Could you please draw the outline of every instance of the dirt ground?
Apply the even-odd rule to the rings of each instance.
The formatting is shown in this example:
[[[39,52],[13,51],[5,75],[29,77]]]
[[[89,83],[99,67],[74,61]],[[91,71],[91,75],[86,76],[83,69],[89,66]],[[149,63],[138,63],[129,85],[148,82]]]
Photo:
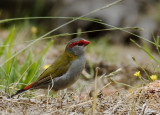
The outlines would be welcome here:
[[[75,92],[68,92],[64,94],[64,93],[60,95],[61,101],[58,101],[57,98],[50,97],[44,96],[40,98],[41,97],[27,98],[22,98],[21,96],[17,99],[7,99],[1,92],[0,101],[0,113],[3,114],[17,114],[21,115],[26,114],[24,115],[33,114],[31,115],[48,114],[62,115],[67,114],[93,114],[104,115],[102,114],[109,115],[126,115],[128,114],[133,115],[137,115],[141,114],[146,115],[158,115],[160,111],[160,103],[159,99],[160,95],[160,81],[156,81],[156,82],[150,84],[144,87],[139,88],[131,92],[129,92],[123,89],[115,91],[106,96],[103,94],[97,95],[99,96],[95,98],[87,96],[87,95]],[[96,105],[93,104],[96,103]]]

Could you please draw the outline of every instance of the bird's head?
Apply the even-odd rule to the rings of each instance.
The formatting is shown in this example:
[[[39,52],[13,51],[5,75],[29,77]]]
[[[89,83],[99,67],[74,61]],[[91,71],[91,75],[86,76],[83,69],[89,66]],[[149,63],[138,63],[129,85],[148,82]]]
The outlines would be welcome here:
[[[75,38],[70,41],[69,42],[67,45],[65,50],[70,53],[76,56],[80,56],[84,54],[85,52],[85,48],[90,42],[82,38]]]

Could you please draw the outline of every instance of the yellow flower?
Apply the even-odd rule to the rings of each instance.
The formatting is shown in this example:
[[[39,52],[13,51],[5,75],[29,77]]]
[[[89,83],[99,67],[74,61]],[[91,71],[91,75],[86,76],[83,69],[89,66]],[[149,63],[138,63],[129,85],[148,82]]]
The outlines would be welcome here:
[[[138,71],[134,73],[134,76],[139,77],[140,73],[140,71]]]
[[[32,26],[31,30],[32,34],[36,34],[37,32],[37,28],[34,26]]]
[[[150,77],[153,81],[157,80],[157,75],[151,75]]]
[[[47,69],[50,65],[45,65],[44,64],[43,69]]]

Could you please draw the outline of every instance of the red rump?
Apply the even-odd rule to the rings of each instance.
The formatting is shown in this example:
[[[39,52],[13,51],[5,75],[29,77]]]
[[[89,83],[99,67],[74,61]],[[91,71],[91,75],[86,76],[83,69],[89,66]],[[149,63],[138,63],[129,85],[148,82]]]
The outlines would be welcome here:
[[[88,45],[90,42],[86,40],[79,40],[81,41],[74,42],[68,46],[71,48],[76,45],[78,44],[82,44],[84,46]]]
[[[34,82],[29,85],[23,88],[24,89],[26,90],[27,89],[31,88],[35,82]]]

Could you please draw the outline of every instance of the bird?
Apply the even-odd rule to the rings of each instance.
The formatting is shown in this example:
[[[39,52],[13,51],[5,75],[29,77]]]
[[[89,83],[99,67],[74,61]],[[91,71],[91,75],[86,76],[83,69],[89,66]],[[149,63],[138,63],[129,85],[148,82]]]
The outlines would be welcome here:
[[[85,61],[86,63],[85,56],[85,50],[87,45],[90,44],[90,41],[88,41],[83,38],[78,37],[71,40],[70,40],[66,46],[65,51],[47,68],[37,79],[37,80],[21,89],[16,92],[12,95],[9,97],[12,98],[21,93],[31,89],[48,89],[49,87],[53,90],[52,91],[56,93],[58,91],[66,88],[70,86],[76,82],[79,78],[82,71],[85,67]]]

